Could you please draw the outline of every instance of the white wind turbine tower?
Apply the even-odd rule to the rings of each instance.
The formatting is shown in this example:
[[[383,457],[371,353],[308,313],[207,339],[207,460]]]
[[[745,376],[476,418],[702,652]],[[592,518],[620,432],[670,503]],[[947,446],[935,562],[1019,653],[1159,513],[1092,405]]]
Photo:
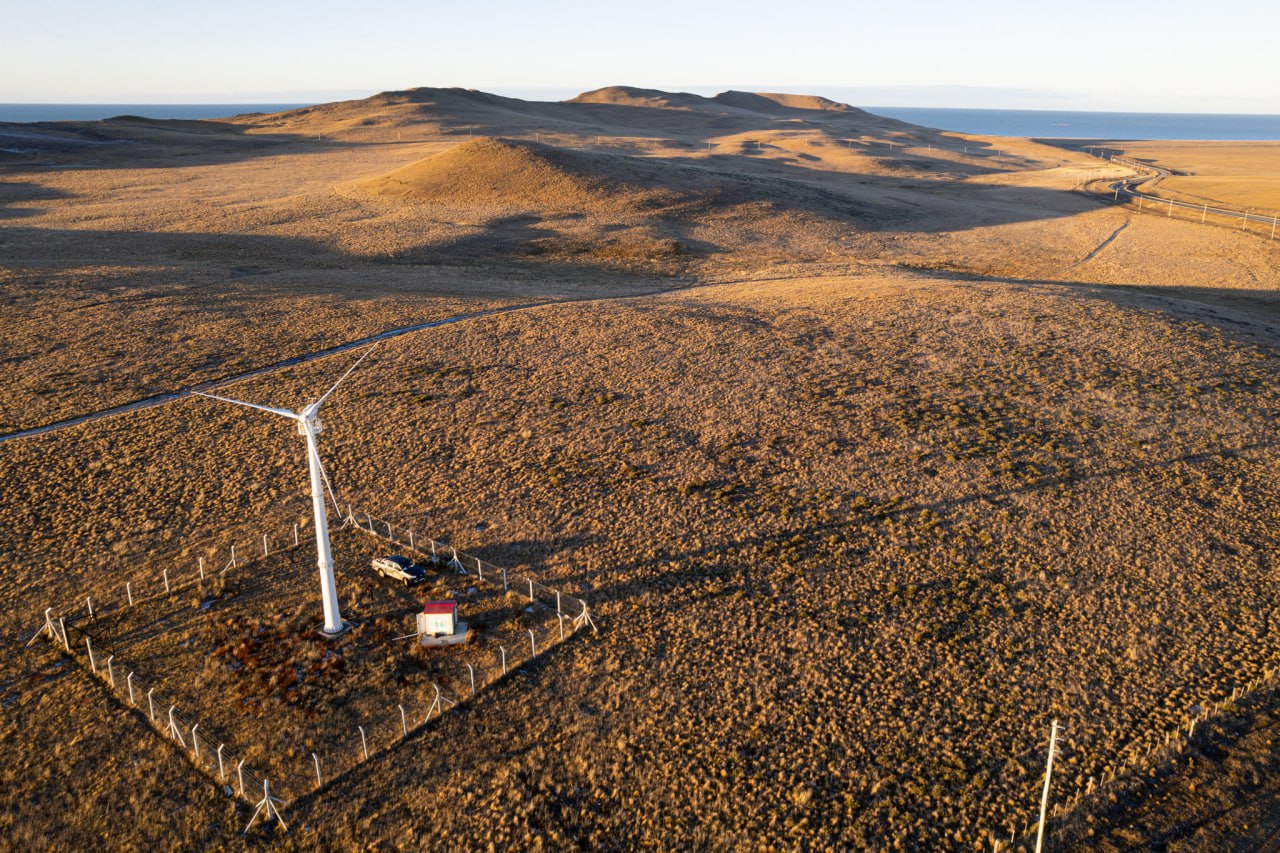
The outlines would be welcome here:
[[[202,396],[286,417],[296,422],[299,434],[305,437],[309,462],[311,493],[316,532],[317,560],[320,576],[324,615],[324,623],[321,633],[330,638],[340,635],[349,627],[342,621],[336,590],[328,529],[324,490],[329,489],[330,498],[332,493],[318,453],[316,436],[323,428],[317,417],[318,409],[332,393],[370,353],[371,349],[362,356],[316,401],[308,405],[299,413],[200,392],[192,392]],[[335,509],[338,503],[334,497]]]

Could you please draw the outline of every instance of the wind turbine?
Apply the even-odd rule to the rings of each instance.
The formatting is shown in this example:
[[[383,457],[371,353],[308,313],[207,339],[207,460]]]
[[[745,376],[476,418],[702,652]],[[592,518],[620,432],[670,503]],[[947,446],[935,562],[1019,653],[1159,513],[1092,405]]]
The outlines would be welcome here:
[[[341,618],[336,591],[328,529],[324,490],[332,493],[318,453],[316,435],[323,430],[317,415],[320,406],[372,351],[371,349],[363,355],[316,401],[308,405],[299,413],[201,392],[192,392],[198,395],[286,417],[296,422],[299,434],[305,437],[309,462],[311,493],[316,532],[317,554],[324,614],[324,623],[321,633],[328,638],[334,638],[345,632],[349,626]],[[335,509],[338,501],[334,497]]]

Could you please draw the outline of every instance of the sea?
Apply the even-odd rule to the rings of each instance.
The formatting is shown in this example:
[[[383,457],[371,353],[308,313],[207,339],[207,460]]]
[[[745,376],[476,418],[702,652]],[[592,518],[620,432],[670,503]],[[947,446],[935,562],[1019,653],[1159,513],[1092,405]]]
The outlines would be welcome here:
[[[872,113],[938,129],[986,135],[1048,138],[1174,140],[1280,140],[1280,115],[1104,112],[891,107],[865,107]],[[158,119],[210,119],[255,112],[269,113],[310,105],[297,103],[153,104],[0,104],[0,122],[91,121],[129,114]]]
[[[288,103],[255,104],[251,103],[197,104],[62,104],[0,103],[0,122],[95,121],[124,115],[160,119],[211,119],[256,112],[269,113],[309,106],[308,104]]]
[[[1243,141],[1280,140],[1280,115],[1238,114],[1146,113],[889,107],[867,107],[868,112],[932,128],[975,134],[999,136],[1120,140],[1222,140]]]

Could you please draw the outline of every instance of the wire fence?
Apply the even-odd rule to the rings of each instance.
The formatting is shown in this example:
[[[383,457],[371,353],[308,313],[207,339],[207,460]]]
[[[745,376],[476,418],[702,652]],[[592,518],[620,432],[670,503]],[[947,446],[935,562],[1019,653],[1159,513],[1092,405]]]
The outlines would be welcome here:
[[[1093,155],[1109,162],[1117,163],[1147,174],[1141,181],[1121,180],[1112,185],[1114,201],[1132,204],[1139,211],[1172,217],[1175,211],[1203,224],[1207,224],[1211,216],[1218,220],[1225,219],[1237,223],[1241,230],[1247,229],[1250,224],[1259,224],[1261,228],[1253,229],[1253,233],[1267,234],[1270,240],[1276,239],[1280,222],[1280,212],[1256,213],[1251,209],[1243,210],[1230,207],[1190,202],[1144,192],[1136,188],[1139,184],[1162,177],[1165,173],[1149,164],[1111,154],[1102,149],[1100,154]]]
[[[1069,779],[1054,786],[1049,793],[1054,796],[1044,815],[1045,834],[1071,829],[1072,821],[1078,821],[1085,807],[1112,791],[1120,783],[1134,779],[1145,771],[1152,771],[1186,751],[1194,742],[1196,731],[1212,720],[1234,710],[1238,702],[1261,691],[1274,688],[1280,666],[1262,667],[1258,675],[1233,688],[1230,694],[1198,706],[1197,712],[1185,716],[1176,727],[1153,727],[1137,733],[1127,744],[1112,754],[1098,757],[1091,763],[1102,768],[1099,772],[1079,781]],[[986,840],[992,845],[993,853],[1030,846],[1036,837],[1040,822],[1039,811],[1028,811],[1012,817],[999,829],[989,830]],[[1062,756],[1065,751],[1058,746],[1054,756]],[[1048,748],[1040,754],[1047,763]]]
[[[169,621],[190,622],[192,610],[163,613],[161,608],[189,592],[209,593],[226,577],[280,553],[295,550],[316,541],[294,525],[282,536],[262,535],[251,549],[232,544],[180,566],[115,586],[63,611],[45,610],[44,624],[27,645],[43,637],[74,659],[82,662],[119,700],[227,794],[256,807],[251,822],[274,818],[285,824],[281,811],[289,802],[323,788],[363,762],[392,749],[565,640],[584,629],[598,630],[586,602],[522,574],[514,573],[415,531],[349,508],[343,526],[385,540],[507,596],[528,598],[527,611],[539,609],[555,617],[553,622],[528,625],[514,641],[476,652],[466,659],[444,659],[437,664],[438,677],[422,695],[387,700],[385,714],[346,719],[319,736],[291,733],[270,746],[257,743],[234,746],[228,733],[194,716],[186,706],[209,701],[205,696],[172,696],[157,679],[147,677],[127,662],[112,631],[116,617],[149,609],[159,614],[146,625],[148,636],[170,630]],[[265,573],[255,572],[262,585],[270,585]]]

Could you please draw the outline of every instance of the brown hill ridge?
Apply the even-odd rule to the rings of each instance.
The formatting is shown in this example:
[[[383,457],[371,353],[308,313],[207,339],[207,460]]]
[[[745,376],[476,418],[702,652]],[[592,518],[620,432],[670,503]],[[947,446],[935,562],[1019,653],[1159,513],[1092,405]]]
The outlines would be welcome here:
[[[711,103],[709,99],[690,93],[676,93],[626,86],[610,86],[581,93],[564,103],[579,104],[607,104],[662,109],[694,109],[705,108]]]
[[[565,149],[530,141],[480,136],[380,176],[353,184],[356,189],[394,199],[471,207],[516,207],[541,210],[560,208],[586,209],[656,207],[693,197],[699,187],[715,183],[714,177],[699,169],[646,162],[630,156]]]

